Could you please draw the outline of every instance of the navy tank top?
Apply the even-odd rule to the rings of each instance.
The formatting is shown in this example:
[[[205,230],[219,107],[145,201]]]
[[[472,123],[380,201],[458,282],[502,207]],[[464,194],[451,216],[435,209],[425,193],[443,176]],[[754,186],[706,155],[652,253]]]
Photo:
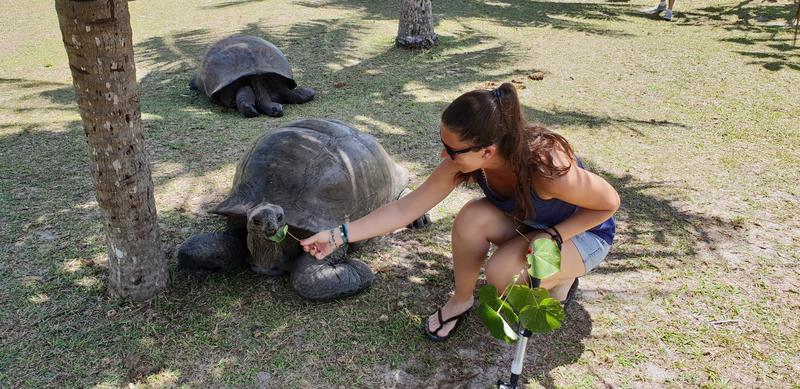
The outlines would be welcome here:
[[[547,200],[542,200],[534,190],[532,193],[532,203],[535,210],[534,220],[527,219],[524,223],[535,229],[545,229],[556,225],[565,220],[577,211],[578,207],[555,198]],[[485,180],[482,171],[478,170],[472,173],[474,178],[479,185],[490,202],[506,213],[511,214],[514,210],[516,206],[516,202],[513,196],[509,198],[503,198],[492,191]],[[600,224],[588,230],[604,240],[610,245],[613,243],[615,232],[615,220],[613,216]],[[582,162],[578,158],[578,166],[583,167]]]

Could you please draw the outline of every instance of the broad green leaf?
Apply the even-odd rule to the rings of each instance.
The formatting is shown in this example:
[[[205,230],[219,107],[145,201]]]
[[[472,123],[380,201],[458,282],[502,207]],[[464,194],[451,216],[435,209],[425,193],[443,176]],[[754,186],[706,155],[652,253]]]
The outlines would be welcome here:
[[[508,302],[515,312],[521,312],[526,306],[535,302],[533,293],[529,287],[522,285],[514,285],[509,292],[508,298]]]
[[[548,332],[560,328],[562,322],[564,318],[564,311],[560,302],[550,297],[546,297],[524,308],[520,313],[519,317],[522,324],[525,328],[533,332],[539,333]]]
[[[478,294],[479,302],[489,304],[491,307],[491,301],[492,302],[499,298],[499,294],[495,286],[490,284],[486,284],[480,288]]]
[[[512,325],[517,324],[519,320],[518,316],[510,305],[507,301],[501,301],[502,305],[500,311],[500,312]]]
[[[534,298],[534,300],[537,304],[547,298],[550,298],[549,292],[546,289],[539,287],[532,289],[532,293]]]
[[[479,291],[479,302],[487,305],[492,309],[500,313],[512,324],[516,324],[519,318],[509,303],[500,299],[496,288],[492,285],[486,284]]]
[[[275,235],[269,237],[268,239],[272,240],[273,242],[280,243],[286,238],[287,233],[288,229],[288,225],[284,225],[282,228],[278,229],[278,230],[275,234]]]
[[[503,317],[498,314],[496,310],[491,308],[488,304],[482,303],[478,306],[477,313],[482,321],[490,331],[492,336],[509,344],[518,339],[518,335],[503,318]]]
[[[561,258],[561,254],[555,242],[550,239],[541,238],[536,240],[531,244],[534,251],[526,256],[527,260],[530,265],[528,270],[530,275],[535,278],[544,279],[560,271]]]

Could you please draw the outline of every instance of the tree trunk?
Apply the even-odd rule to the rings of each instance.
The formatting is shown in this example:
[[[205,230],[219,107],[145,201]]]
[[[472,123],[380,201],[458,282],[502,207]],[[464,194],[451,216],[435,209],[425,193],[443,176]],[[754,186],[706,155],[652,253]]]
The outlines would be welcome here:
[[[396,42],[398,46],[413,48],[430,48],[435,45],[438,39],[433,28],[433,17],[431,0],[403,0],[403,7]]]
[[[110,274],[109,289],[111,293],[136,300],[147,299],[166,287],[168,279],[165,259],[160,243],[150,166],[146,155],[132,45],[132,35],[127,0],[55,0],[56,9],[87,141],[90,149],[91,169],[96,188],[96,197],[105,220]]]

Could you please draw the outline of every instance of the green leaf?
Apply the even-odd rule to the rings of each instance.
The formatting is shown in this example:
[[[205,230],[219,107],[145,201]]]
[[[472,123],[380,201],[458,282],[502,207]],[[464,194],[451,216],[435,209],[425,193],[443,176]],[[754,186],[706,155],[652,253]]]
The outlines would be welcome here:
[[[536,301],[532,304],[525,307],[520,313],[519,318],[523,326],[530,331],[538,333],[548,332],[560,328],[562,322],[564,318],[564,311],[560,302],[548,295],[543,297],[541,291],[546,295],[547,291],[541,288],[535,288],[542,291],[534,290],[533,294]]]
[[[500,299],[496,287],[486,284],[479,291],[479,303],[485,304],[495,311],[503,315],[512,325],[518,323],[518,317],[517,315],[509,303]]]
[[[499,299],[499,294],[495,286],[490,284],[486,284],[479,289],[478,296],[479,302],[488,304],[491,306],[491,302],[495,301],[495,300]]]
[[[516,333],[511,327],[496,310],[492,308],[487,304],[482,303],[478,306],[477,313],[482,321],[490,331],[492,336],[509,344],[518,339],[518,335]]]
[[[535,301],[537,304],[543,300],[550,297],[549,293],[546,289],[539,287],[532,289],[532,293]]]
[[[508,297],[508,302],[515,312],[521,312],[526,306],[535,302],[533,293],[529,287],[522,285],[514,285],[509,292]]]
[[[528,270],[530,275],[535,278],[544,279],[560,271],[561,258],[561,254],[555,242],[550,239],[541,238],[536,240],[531,244],[534,251],[526,256],[527,260],[530,265]]]
[[[282,228],[278,229],[278,231],[272,236],[271,236],[267,238],[273,241],[273,242],[280,243],[286,238],[287,233],[288,229],[288,225],[284,225]]]

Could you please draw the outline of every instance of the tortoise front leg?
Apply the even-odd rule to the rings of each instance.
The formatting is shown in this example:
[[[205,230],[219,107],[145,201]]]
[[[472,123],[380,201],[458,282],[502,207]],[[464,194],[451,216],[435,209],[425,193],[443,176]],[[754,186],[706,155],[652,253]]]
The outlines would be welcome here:
[[[237,91],[235,100],[237,109],[240,114],[245,117],[249,118],[254,117],[260,115],[255,105],[256,101],[256,96],[251,86],[246,85],[241,87]]]
[[[357,293],[369,286],[374,281],[374,274],[368,266],[359,260],[345,258],[338,262],[328,259],[319,260],[304,252],[296,260],[295,267],[291,275],[291,286],[301,297],[312,300],[330,300],[343,297]]]
[[[179,268],[194,270],[205,270],[218,271],[232,270],[242,267],[249,254],[245,243],[238,234],[228,231],[193,235],[180,246],[177,256]]]
[[[190,81],[188,85],[190,89],[191,90],[195,91],[199,91],[199,88],[198,88],[196,79],[197,77],[195,74]]]
[[[270,94],[271,86],[266,77],[253,77],[253,87],[256,97],[256,102],[259,112],[272,117],[280,117],[284,115],[283,106],[277,102],[273,102]]]
[[[315,93],[314,89],[305,87],[299,87],[294,89],[283,89],[280,93],[280,97],[282,102],[292,104],[301,104],[313,100]]]

